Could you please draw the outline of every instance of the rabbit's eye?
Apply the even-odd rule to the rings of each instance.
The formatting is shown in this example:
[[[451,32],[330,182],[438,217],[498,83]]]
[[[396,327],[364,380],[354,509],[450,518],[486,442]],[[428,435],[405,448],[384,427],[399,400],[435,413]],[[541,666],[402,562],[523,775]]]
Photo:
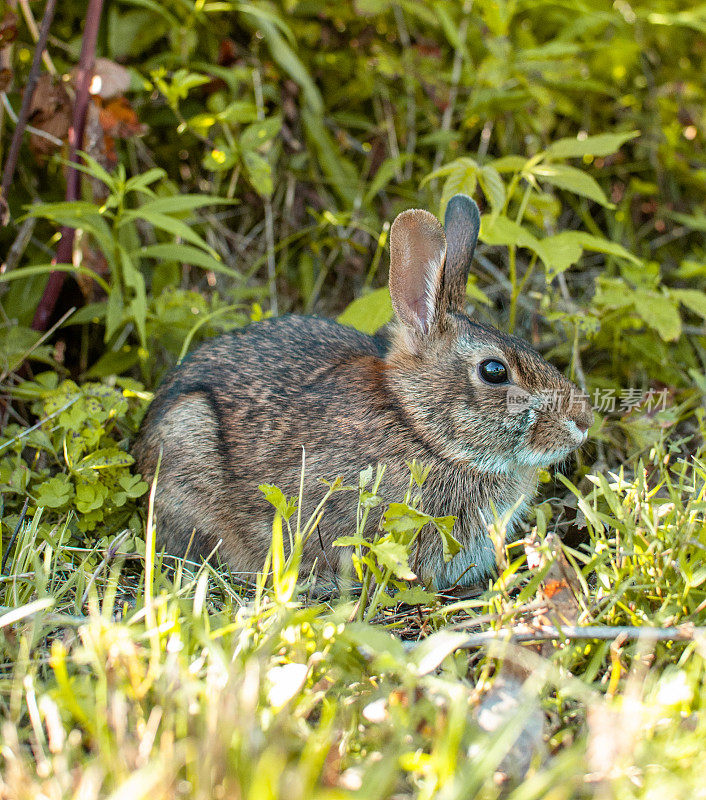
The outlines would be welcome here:
[[[506,366],[500,361],[493,359],[489,359],[482,362],[479,366],[479,373],[482,379],[488,383],[493,384],[500,384],[508,382],[508,371]]]

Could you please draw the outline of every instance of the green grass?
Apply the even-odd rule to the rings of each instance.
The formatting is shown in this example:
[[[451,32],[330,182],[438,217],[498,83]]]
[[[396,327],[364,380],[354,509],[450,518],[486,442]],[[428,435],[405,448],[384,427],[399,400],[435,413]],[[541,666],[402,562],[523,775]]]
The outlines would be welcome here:
[[[542,505],[531,534],[532,567],[527,569],[524,548],[515,544],[504,551],[504,570],[480,596],[435,599],[413,607],[394,603],[392,581],[372,615],[360,614],[360,593],[352,585],[341,594],[311,598],[308,575],[296,578],[296,556],[286,559],[278,513],[269,575],[260,574],[256,586],[238,587],[224,570],[203,566],[194,571],[156,559],[149,526],[145,556],[114,549],[70,547],[63,527],[39,541],[39,514],[22,524],[1,584],[0,692],[2,797],[386,798],[390,797],[447,798],[699,797],[704,788],[706,724],[702,708],[706,635],[696,628],[706,623],[705,524],[706,467],[699,456],[667,459],[664,445],[657,445],[633,475],[588,475],[591,491],[575,491],[587,541],[575,549],[559,546],[546,532],[561,529],[561,519],[546,519],[552,503]],[[618,625],[642,629],[679,625],[682,641],[629,640],[609,630]],[[541,634],[566,624],[601,626],[605,641]],[[512,635],[535,631],[542,642],[522,645],[512,641]],[[503,690],[507,712],[486,720]],[[476,644],[481,631],[507,632],[490,643]]]

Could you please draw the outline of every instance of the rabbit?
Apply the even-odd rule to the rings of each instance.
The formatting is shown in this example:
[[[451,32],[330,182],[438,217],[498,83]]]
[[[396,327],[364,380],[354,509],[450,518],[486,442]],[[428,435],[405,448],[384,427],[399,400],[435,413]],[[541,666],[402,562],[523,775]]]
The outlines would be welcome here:
[[[296,315],[266,319],[201,344],[161,385],[145,417],[133,448],[137,469],[151,482],[162,452],[155,497],[157,543],[174,556],[207,557],[215,548],[235,573],[255,573],[261,569],[271,540],[273,510],[257,487],[264,482],[276,485],[288,496],[298,495],[304,446],[306,454],[303,514],[311,513],[326,489],[321,480],[342,476],[350,485],[366,465],[387,464],[382,490],[385,500],[400,501],[407,489],[412,458],[431,469],[420,493],[426,514],[455,516],[454,535],[463,549],[446,563],[439,534],[424,530],[410,561],[419,578],[437,589],[473,585],[493,574],[497,555],[487,527],[497,516],[510,515],[506,530],[507,541],[515,539],[536,490],[538,469],[563,460],[586,440],[593,416],[584,394],[522,340],[471,319],[465,312],[467,280],[480,227],[479,207],[466,195],[455,195],[447,205],[444,227],[432,213],[414,208],[398,215],[390,229],[389,289],[395,317],[386,336],[372,337],[327,319]],[[318,533],[305,542],[301,566],[308,570],[316,563],[320,574],[338,571],[347,552],[331,543],[355,528],[357,493],[339,492],[330,497]]]

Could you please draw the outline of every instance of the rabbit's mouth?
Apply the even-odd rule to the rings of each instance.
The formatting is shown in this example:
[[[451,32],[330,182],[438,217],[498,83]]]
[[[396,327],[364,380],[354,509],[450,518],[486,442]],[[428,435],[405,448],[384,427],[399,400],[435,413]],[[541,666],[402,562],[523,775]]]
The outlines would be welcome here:
[[[563,444],[558,447],[542,450],[531,449],[525,450],[520,454],[517,460],[519,464],[532,467],[548,467],[563,461],[567,458],[586,441],[587,435],[583,434],[580,442],[574,443],[574,442]]]

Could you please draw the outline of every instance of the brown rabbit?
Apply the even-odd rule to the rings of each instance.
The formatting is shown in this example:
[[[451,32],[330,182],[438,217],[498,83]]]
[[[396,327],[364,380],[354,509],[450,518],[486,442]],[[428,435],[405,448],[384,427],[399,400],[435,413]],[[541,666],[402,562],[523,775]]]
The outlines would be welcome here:
[[[466,285],[480,224],[477,206],[468,196],[456,195],[447,206],[445,228],[425,210],[410,210],[398,215],[391,229],[390,293],[396,317],[388,341],[366,335],[326,319],[294,315],[265,320],[203,344],[161,385],[144,421],[133,451],[140,471],[150,481],[163,451],[155,499],[158,543],[174,555],[183,555],[191,539],[190,557],[208,555],[221,539],[219,552],[235,572],[254,573],[261,568],[270,542],[273,511],[257,488],[260,483],[273,483],[288,495],[298,495],[303,446],[306,452],[305,513],[312,510],[326,489],[320,480],[342,476],[352,484],[365,465],[383,462],[389,466],[382,487],[388,500],[400,500],[406,492],[412,458],[432,468],[421,492],[426,513],[456,516],[454,534],[464,549],[445,564],[439,536],[423,532],[419,553],[413,560],[421,577],[442,589],[456,582],[469,586],[493,571],[496,552],[486,529],[490,521],[517,506],[506,528],[510,541],[535,491],[537,468],[563,460],[584,441],[594,416],[574,385],[521,340],[471,320],[465,313]],[[346,551],[331,546],[335,538],[353,531],[357,498],[352,491],[333,494],[320,527],[322,538],[311,537],[305,545],[302,566],[337,570]]]

